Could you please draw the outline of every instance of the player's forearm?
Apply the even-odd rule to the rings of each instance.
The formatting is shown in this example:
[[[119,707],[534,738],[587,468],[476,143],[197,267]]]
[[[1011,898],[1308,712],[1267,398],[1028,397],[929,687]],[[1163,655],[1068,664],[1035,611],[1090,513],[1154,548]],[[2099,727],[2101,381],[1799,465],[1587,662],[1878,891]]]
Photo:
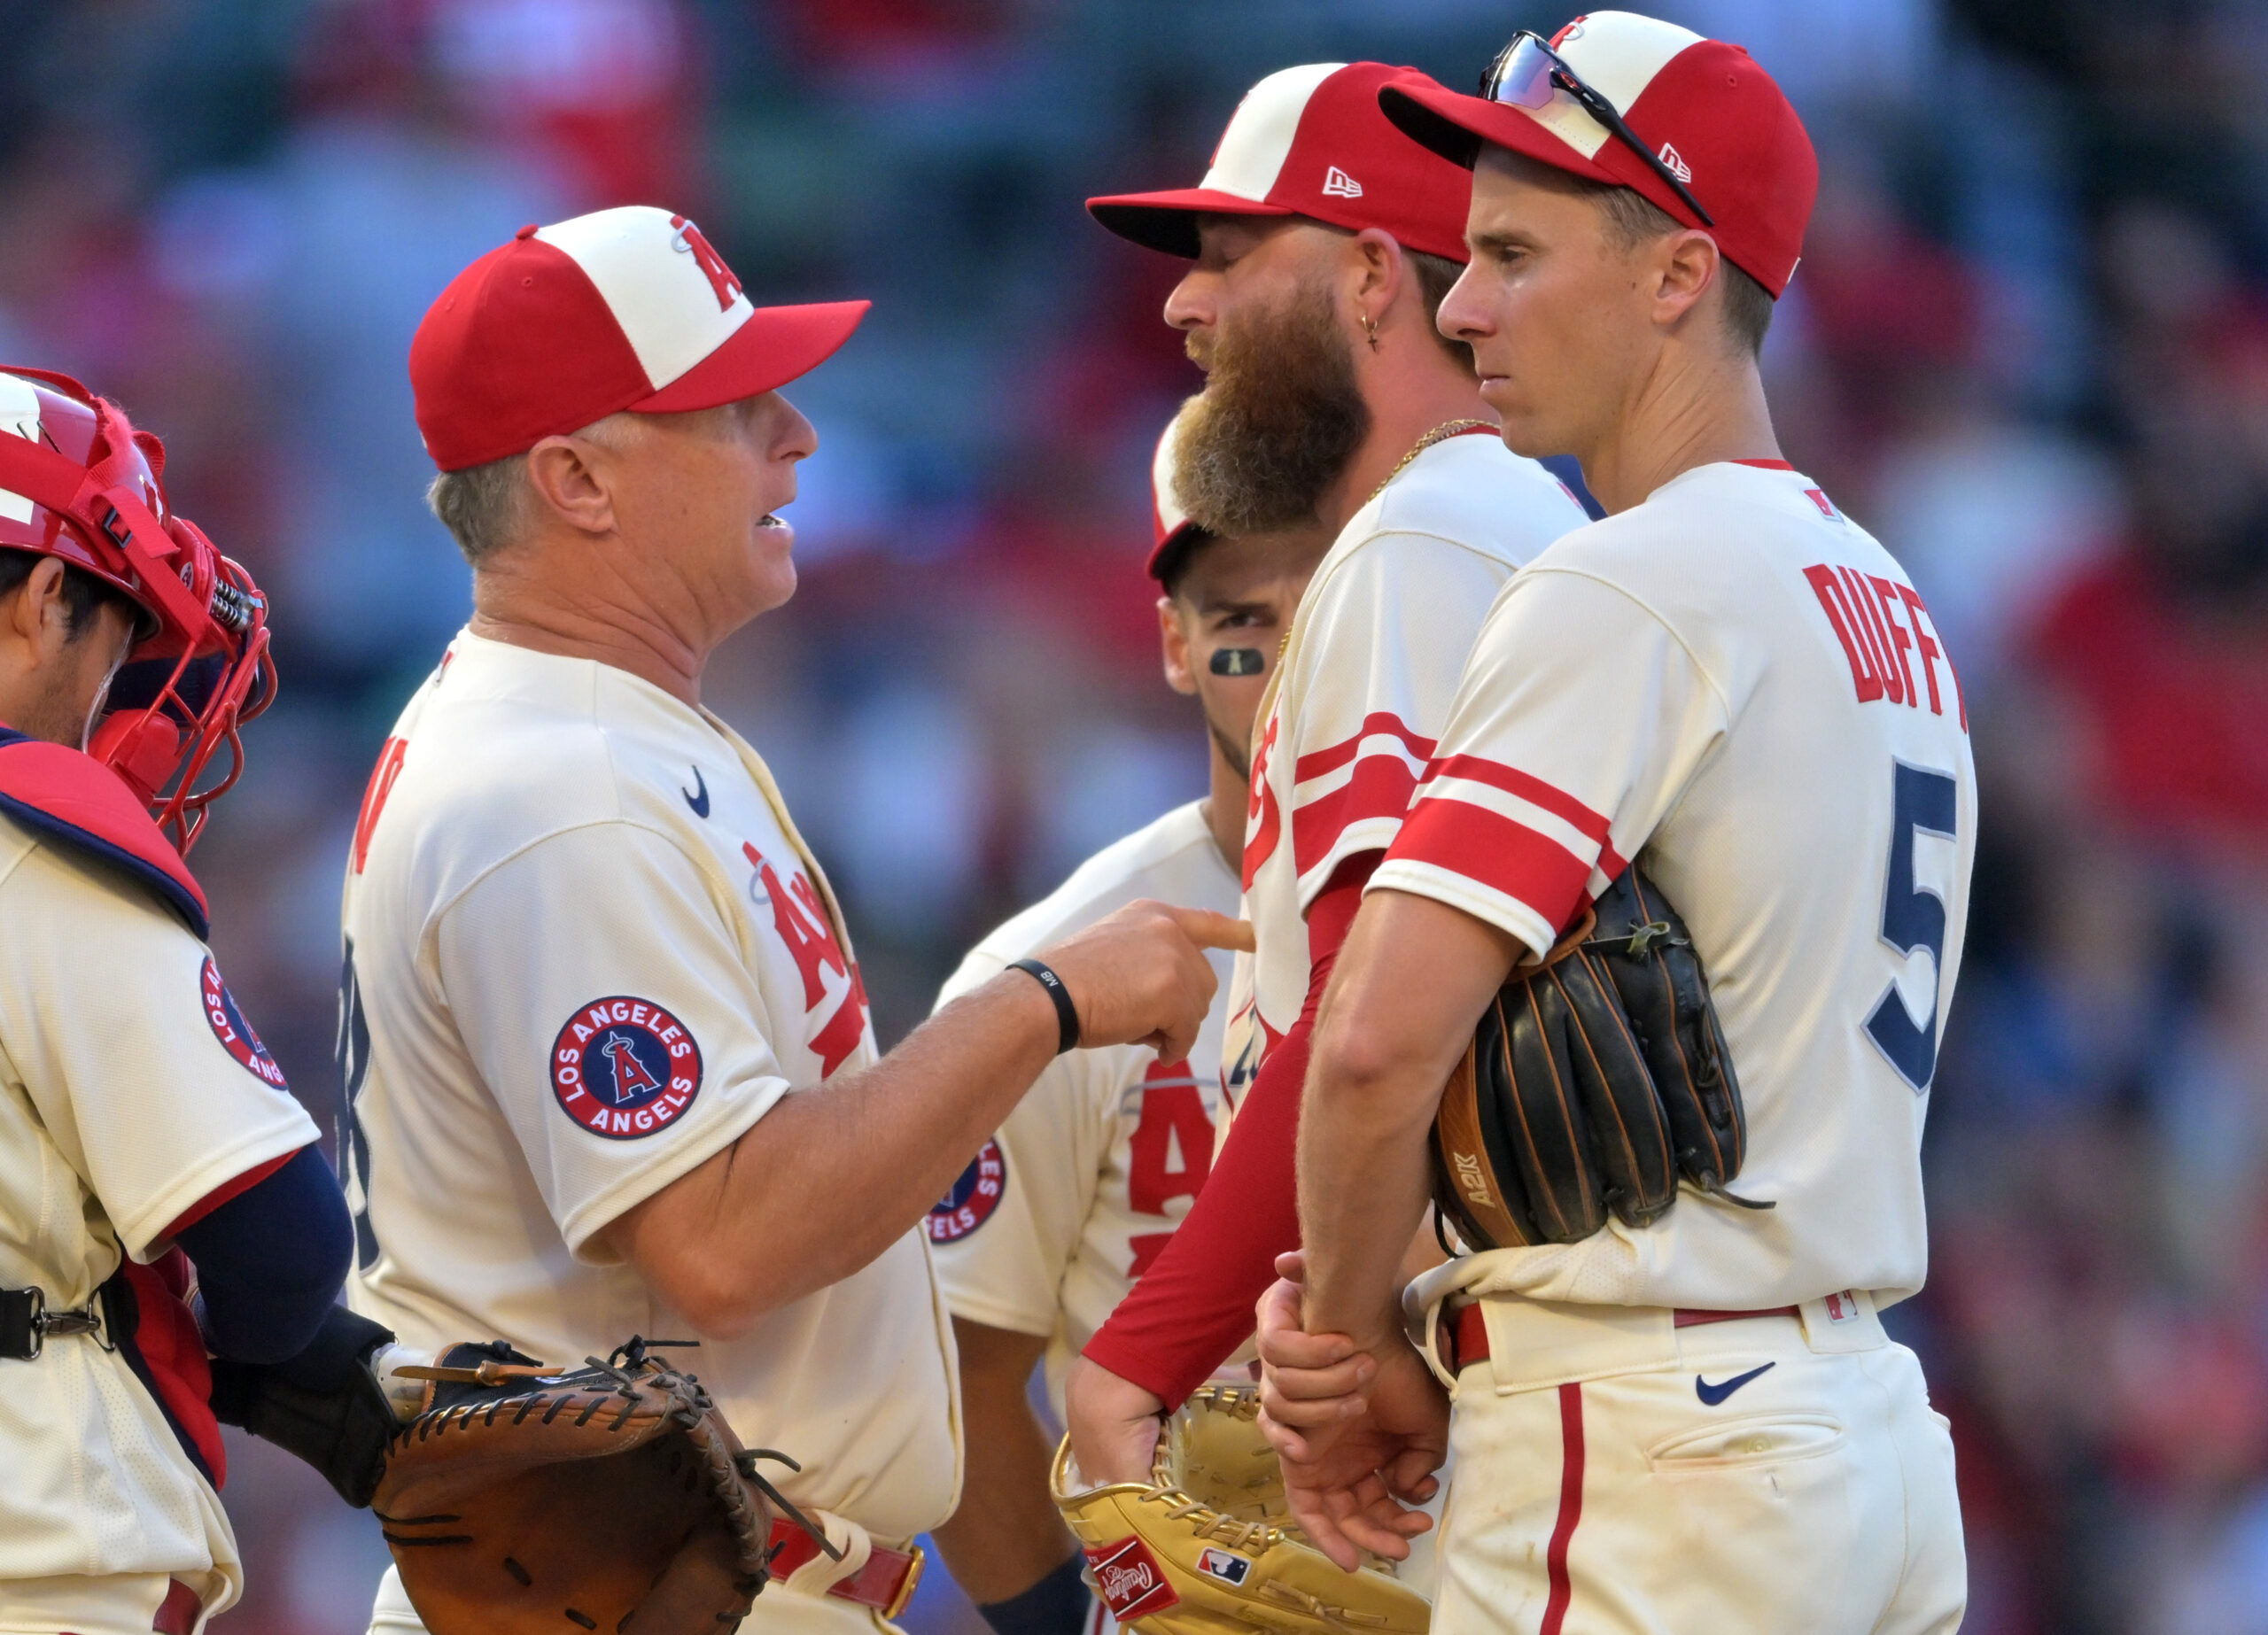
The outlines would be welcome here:
[[[609,1235],[689,1322],[711,1338],[734,1338],[767,1313],[859,1271],[915,1226],[1056,1052],[1058,1018],[1040,986],[1021,972],[1009,972],[947,1008],[877,1064],[815,1090],[788,1095],[727,1150],[625,1215]]]
[[[1422,1216],[1429,1191],[1427,1134],[1448,1076],[1464,1052],[1480,1011],[1510,968],[1518,946],[1491,926],[1434,902],[1383,891],[1368,897],[1349,936],[1317,1024],[1306,1086],[1299,1143],[1299,1197],[1307,1270],[1306,1325],[1310,1332],[1343,1332],[1368,1344],[1399,1328],[1400,1263]]]
[[[1054,1445],[1037,1422],[1026,1392],[1031,1367],[1045,1342],[1032,1337],[1029,1352],[1011,1344],[1028,1337],[1003,1335],[955,1320],[962,1359],[961,1383],[967,1462],[960,1502],[953,1517],[933,1533],[955,1580],[980,1605],[1020,1596],[1062,1563],[1076,1546],[1049,1496],[1049,1468]]]
[[[1252,1333],[1254,1303],[1273,1280],[1276,1257],[1300,1245],[1293,1148],[1300,1114],[1300,1087],[1307,1058],[1309,1028],[1303,1020],[1276,1045],[1263,1064],[1197,1199],[1163,1251],[1084,1349],[1086,1357],[1174,1407],[1232,1355]]]

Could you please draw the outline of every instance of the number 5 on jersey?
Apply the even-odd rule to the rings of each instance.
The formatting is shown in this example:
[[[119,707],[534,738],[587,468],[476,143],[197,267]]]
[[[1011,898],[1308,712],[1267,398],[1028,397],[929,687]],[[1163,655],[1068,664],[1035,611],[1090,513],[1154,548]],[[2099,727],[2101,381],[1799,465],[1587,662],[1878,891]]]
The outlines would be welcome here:
[[[1922,833],[1953,840],[1957,829],[1957,785],[1952,775],[1894,762],[1893,825],[1881,919],[1881,937],[1903,957],[1925,948],[1930,956],[1930,1002],[1925,1013],[1916,1020],[1893,980],[1864,1023],[1865,1031],[1891,1065],[1917,1094],[1928,1090],[1932,1081],[1938,1046],[1938,1004],[1947,918],[1945,902],[1938,891],[1916,883],[1915,863],[1916,839]]]

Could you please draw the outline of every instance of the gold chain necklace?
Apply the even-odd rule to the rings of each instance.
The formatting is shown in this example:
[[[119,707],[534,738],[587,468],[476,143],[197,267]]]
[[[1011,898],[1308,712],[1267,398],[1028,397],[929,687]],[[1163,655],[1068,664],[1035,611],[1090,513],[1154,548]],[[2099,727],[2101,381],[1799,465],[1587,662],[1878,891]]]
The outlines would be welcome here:
[[[1449,438],[1480,429],[1495,429],[1494,422],[1480,419],[1464,418],[1449,421],[1434,427],[1421,437],[1371,492],[1364,505],[1376,500],[1387,486],[1426,450]]]
[[[1364,503],[1364,507],[1376,500],[1389,484],[1429,448],[1451,437],[1482,429],[1497,430],[1495,422],[1475,418],[1462,418],[1442,422],[1423,434],[1374,489]],[[1264,691],[1256,719],[1264,721],[1272,704],[1280,671],[1280,664],[1292,639],[1292,630],[1288,624],[1279,641],[1277,668]]]

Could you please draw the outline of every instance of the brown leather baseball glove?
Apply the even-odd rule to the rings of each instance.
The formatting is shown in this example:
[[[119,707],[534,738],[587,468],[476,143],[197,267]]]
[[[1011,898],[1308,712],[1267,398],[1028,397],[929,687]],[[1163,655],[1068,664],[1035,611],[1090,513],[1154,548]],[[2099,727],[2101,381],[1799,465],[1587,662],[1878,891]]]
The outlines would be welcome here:
[[[579,1630],[629,1635],[725,1635],[738,1624],[765,1583],[775,1513],[811,1526],[753,1468],[756,1458],[785,1456],[744,1450],[697,1380],[647,1354],[649,1343],[636,1339],[575,1371],[550,1369],[499,1343],[452,1346],[432,1368],[397,1370],[429,1381],[427,1407],[394,1437],[373,1503],[407,1592],[431,1635],[559,1635]]]
[[[1744,1158],[1745,1122],[1737,1081],[1698,956],[1682,918],[1656,886],[1633,864],[1537,966],[1515,972],[1484,1012],[1472,1045],[1446,1089],[1433,1130],[1434,1192],[1439,1209],[1471,1250],[1581,1241],[1603,1228],[1609,1216],[1643,1227],[1674,1205],[1680,1181],[1746,1208],[1771,1207],[1727,1192]]]

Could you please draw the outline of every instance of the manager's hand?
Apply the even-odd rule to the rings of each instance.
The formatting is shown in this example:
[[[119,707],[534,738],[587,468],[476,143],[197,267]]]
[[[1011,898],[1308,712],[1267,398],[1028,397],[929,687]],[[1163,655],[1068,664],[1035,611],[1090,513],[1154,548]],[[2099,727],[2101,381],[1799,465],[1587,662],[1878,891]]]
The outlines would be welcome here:
[[[1037,956],[1060,978],[1078,1015],[1082,1047],[1136,1043],[1155,1049],[1161,1061],[1176,1062],[1189,1055],[1211,1003],[1218,983],[1204,951],[1209,949],[1253,949],[1253,932],[1249,924],[1219,913],[1144,900],[1130,903]]]

